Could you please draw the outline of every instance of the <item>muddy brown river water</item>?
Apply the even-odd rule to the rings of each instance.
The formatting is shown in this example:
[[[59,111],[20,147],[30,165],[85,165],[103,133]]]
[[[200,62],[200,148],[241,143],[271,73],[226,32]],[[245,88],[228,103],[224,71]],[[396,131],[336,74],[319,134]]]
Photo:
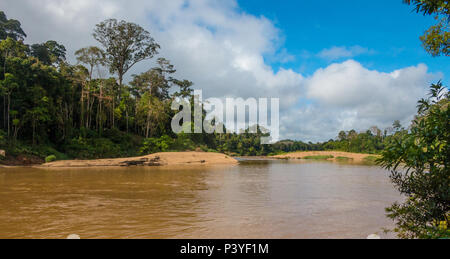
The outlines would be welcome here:
[[[401,197],[389,181],[387,172],[376,166],[344,164],[328,162],[248,161],[236,166],[213,167],[141,168],[44,170],[28,168],[0,168],[0,238],[64,238],[71,234],[77,234],[84,238],[319,238],[366,238],[369,234],[377,233],[384,237],[393,237],[383,234],[382,229],[392,227],[393,223],[385,217],[384,208]]]

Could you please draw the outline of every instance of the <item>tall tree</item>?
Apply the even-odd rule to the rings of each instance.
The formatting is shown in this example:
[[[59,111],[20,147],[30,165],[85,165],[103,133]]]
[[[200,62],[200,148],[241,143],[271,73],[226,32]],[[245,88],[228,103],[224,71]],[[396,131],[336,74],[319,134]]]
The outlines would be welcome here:
[[[403,2],[409,5],[414,5],[416,13],[423,13],[423,15],[433,15],[437,22],[437,24],[432,26],[426,31],[424,35],[420,37],[425,49],[433,56],[438,56],[442,55],[449,56],[450,54],[450,28],[449,24],[450,20],[450,1],[446,0],[403,0]]]
[[[7,17],[3,11],[0,11],[0,40],[3,40],[9,37],[15,40],[19,40],[23,41],[26,36],[27,36],[21,27],[21,23],[19,21],[12,19],[7,19]]]
[[[187,80],[173,80],[174,84],[180,88],[179,91],[175,92],[174,95],[176,97],[183,97],[183,98],[187,97],[192,96],[193,90],[192,88],[193,84],[191,81]]]
[[[175,81],[176,81],[171,75],[176,72],[173,65],[171,65],[169,61],[163,58],[159,58],[157,62],[158,66],[138,75],[133,75],[133,80],[129,83],[132,85],[134,93],[139,97],[140,96],[147,92],[151,95],[160,99],[160,100],[169,99],[169,91]]]
[[[51,40],[41,44],[33,44],[31,47],[31,55],[37,58],[42,62],[47,65],[56,65],[61,63],[65,61],[66,59],[66,49],[63,45],[56,42],[56,41]]]
[[[109,19],[96,25],[93,35],[96,40],[100,42],[105,49],[107,59],[111,73],[115,73],[118,75],[119,91],[119,100],[122,88],[124,75],[137,63],[153,57],[157,54],[160,47],[151,36],[150,33],[140,26],[136,24],[127,22],[122,20],[120,22],[115,19]]]
[[[3,127],[8,129],[8,137],[10,132],[10,102],[11,104],[10,98],[12,90],[15,88],[15,85],[9,85],[13,80],[10,79],[15,77],[7,72],[7,62],[9,58],[14,57],[22,57],[22,58],[26,56],[26,47],[23,43],[16,41],[9,37],[8,38],[0,42],[0,52],[3,58],[3,71],[2,69],[3,75],[2,90],[1,92],[3,96]]]
[[[6,39],[1,41],[0,44],[0,53],[2,54],[3,60],[3,72],[5,75],[6,71],[6,67],[7,59],[11,57],[25,57],[27,48],[23,43],[15,41],[13,38],[9,37]]]
[[[402,126],[399,120],[395,120],[392,126],[395,131],[397,131],[401,130]]]
[[[75,54],[77,58],[78,62],[82,63],[88,66],[89,70],[89,76],[90,80],[92,80],[93,72],[96,67],[102,66],[106,64],[105,61],[105,55],[104,51],[99,48],[94,46],[90,46],[90,47],[83,48],[76,51]]]
[[[91,122],[92,109],[94,104],[95,98],[91,98],[93,93],[92,92],[94,89],[94,83],[92,79],[93,77],[93,72],[95,68],[99,68],[100,66],[105,65],[105,55],[104,51],[94,46],[90,46],[92,47],[83,48],[75,52],[78,62],[88,65],[88,74],[89,80],[86,85],[87,89],[83,87],[82,92],[82,109],[84,106],[84,99],[86,98],[86,124],[86,128],[90,128]],[[100,81],[100,95],[96,95],[100,102],[101,102],[100,98],[102,98],[102,84]]]

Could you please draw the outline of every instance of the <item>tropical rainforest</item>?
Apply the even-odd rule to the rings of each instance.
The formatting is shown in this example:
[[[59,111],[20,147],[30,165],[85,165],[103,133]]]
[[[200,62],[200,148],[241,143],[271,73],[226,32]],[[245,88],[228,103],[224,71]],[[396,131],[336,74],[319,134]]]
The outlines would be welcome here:
[[[99,46],[87,46],[75,52],[77,64],[70,64],[66,59],[66,47],[54,40],[28,45],[24,44],[26,34],[19,21],[7,17],[6,13],[0,12],[0,148],[6,151],[6,157],[0,155],[0,164],[27,164],[71,158],[83,159],[131,156],[166,151],[202,150],[208,152],[221,152],[233,155],[267,155],[293,151],[334,150],[380,154],[379,164],[391,172],[391,179],[397,189],[408,198],[404,203],[396,203],[387,209],[387,215],[396,222],[398,236],[406,238],[446,238],[450,236],[448,228],[450,211],[449,131],[450,127],[449,90],[441,82],[431,85],[429,98],[419,100],[417,114],[412,124],[405,128],[396,120],[390,128],[382,129],[375,126],[363,132],[352,130],[339,132],[335,139],[320,143],[284,140],[272,145],[262,145],[260,139],[268,135],[259,129],[257,134],[250,134],[248,129],[241,134],[174,134],[171,129],[171,119],[176,113],[170,107],[176,97],[193,98],[193,83],[186,79],[175,78],[176,69],[166,58],[156,57],[161,47],[148,31],[137,24],[110,19],[96,25],[92,35]],[[403,0],[405,4],[413,5],[418,13],[435,16],[437,22],[420,38],[426,51],[433,56],[449,55],[449,38],[450,4],[443,0]],[[135,64],[153,58],[155,66],[140,74],[128,75]]]

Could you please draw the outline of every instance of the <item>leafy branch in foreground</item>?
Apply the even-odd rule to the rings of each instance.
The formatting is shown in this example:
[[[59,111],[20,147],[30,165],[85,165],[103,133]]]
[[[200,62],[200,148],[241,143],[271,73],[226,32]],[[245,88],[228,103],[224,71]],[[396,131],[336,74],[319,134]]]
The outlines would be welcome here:
[[[382,157],[378,162],[385,168],[391,171],[391,180],[400,192],[408,198],[403,204],[397,203],[386,209],[389,218],[395,220],[397,226],[395,230],[401,238],[450,238],[450,231],[446,229],[449,224],[450,208],[450,177],[449,164],[450,150],[448,144],[450,140],[449,130],[450,126],[449,91],[440,82],[431,86],[430,97],[419,101],[418,113],[409,132],[405,130],[397,133],[382,153]]]
[[[437,23],[429,28],[424,35],[420,37],[424,47],[427,52],[436,57],[441,55],[450,56],[450,28],[449,24],[450,20],[450,1],[446,0],[403,0],[404,3],[410,5],[415,5],[414,10],[418,13],[423,13],[423,15],[433,15]]]

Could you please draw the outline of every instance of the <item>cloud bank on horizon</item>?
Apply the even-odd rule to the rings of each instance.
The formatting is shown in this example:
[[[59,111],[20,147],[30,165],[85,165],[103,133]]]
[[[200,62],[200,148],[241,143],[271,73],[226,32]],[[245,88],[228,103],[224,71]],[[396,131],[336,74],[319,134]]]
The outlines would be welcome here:
[[[359,46],[331,47],[320,52],[317,56],[332,61],[344,58],[348,60],[319,69],[311,75],[304,75],[291,69],[280,68],[276,72],[264,57],[271,56],[281,61],[294,59],[283,46],[283,33],[268,18],[255,16],[241,11],[236,1],[182,0],[161,1],[155,0],[137,0],[133,1],[111,0],[94,1],[86,0],[1,0],[3,9],[9,17],[20,20],[28,36],[27,43],[43,42],[52,39],[64,44],[68,50],[69,60],[74,61],[73,54],[76,49],[91,45],[98,45],[92,37],[92,30],[96,24],[108,18],[122,19],[139,24],[149,31],[162,47],[159,55],[171,60],[177,69],[177,77],[193,80],[195,89],[202,89],[205,97],[267,97],[280,98],[280,115],[281,137],[309,141],[322,141],[335,138],[340,130],[365,130],[372,126],[387,127],[395,120],[400,120],[407,126],[415,114],[417,100],[425,96],[430,82],[439,79],[440,75],[430,73],[426,65],[420,64],[387,73],[369,69],[352,59],[359,55],[374,54],[372,50]],[[138,64],[130,74],[144,72],[152,66],[148,61]]]

